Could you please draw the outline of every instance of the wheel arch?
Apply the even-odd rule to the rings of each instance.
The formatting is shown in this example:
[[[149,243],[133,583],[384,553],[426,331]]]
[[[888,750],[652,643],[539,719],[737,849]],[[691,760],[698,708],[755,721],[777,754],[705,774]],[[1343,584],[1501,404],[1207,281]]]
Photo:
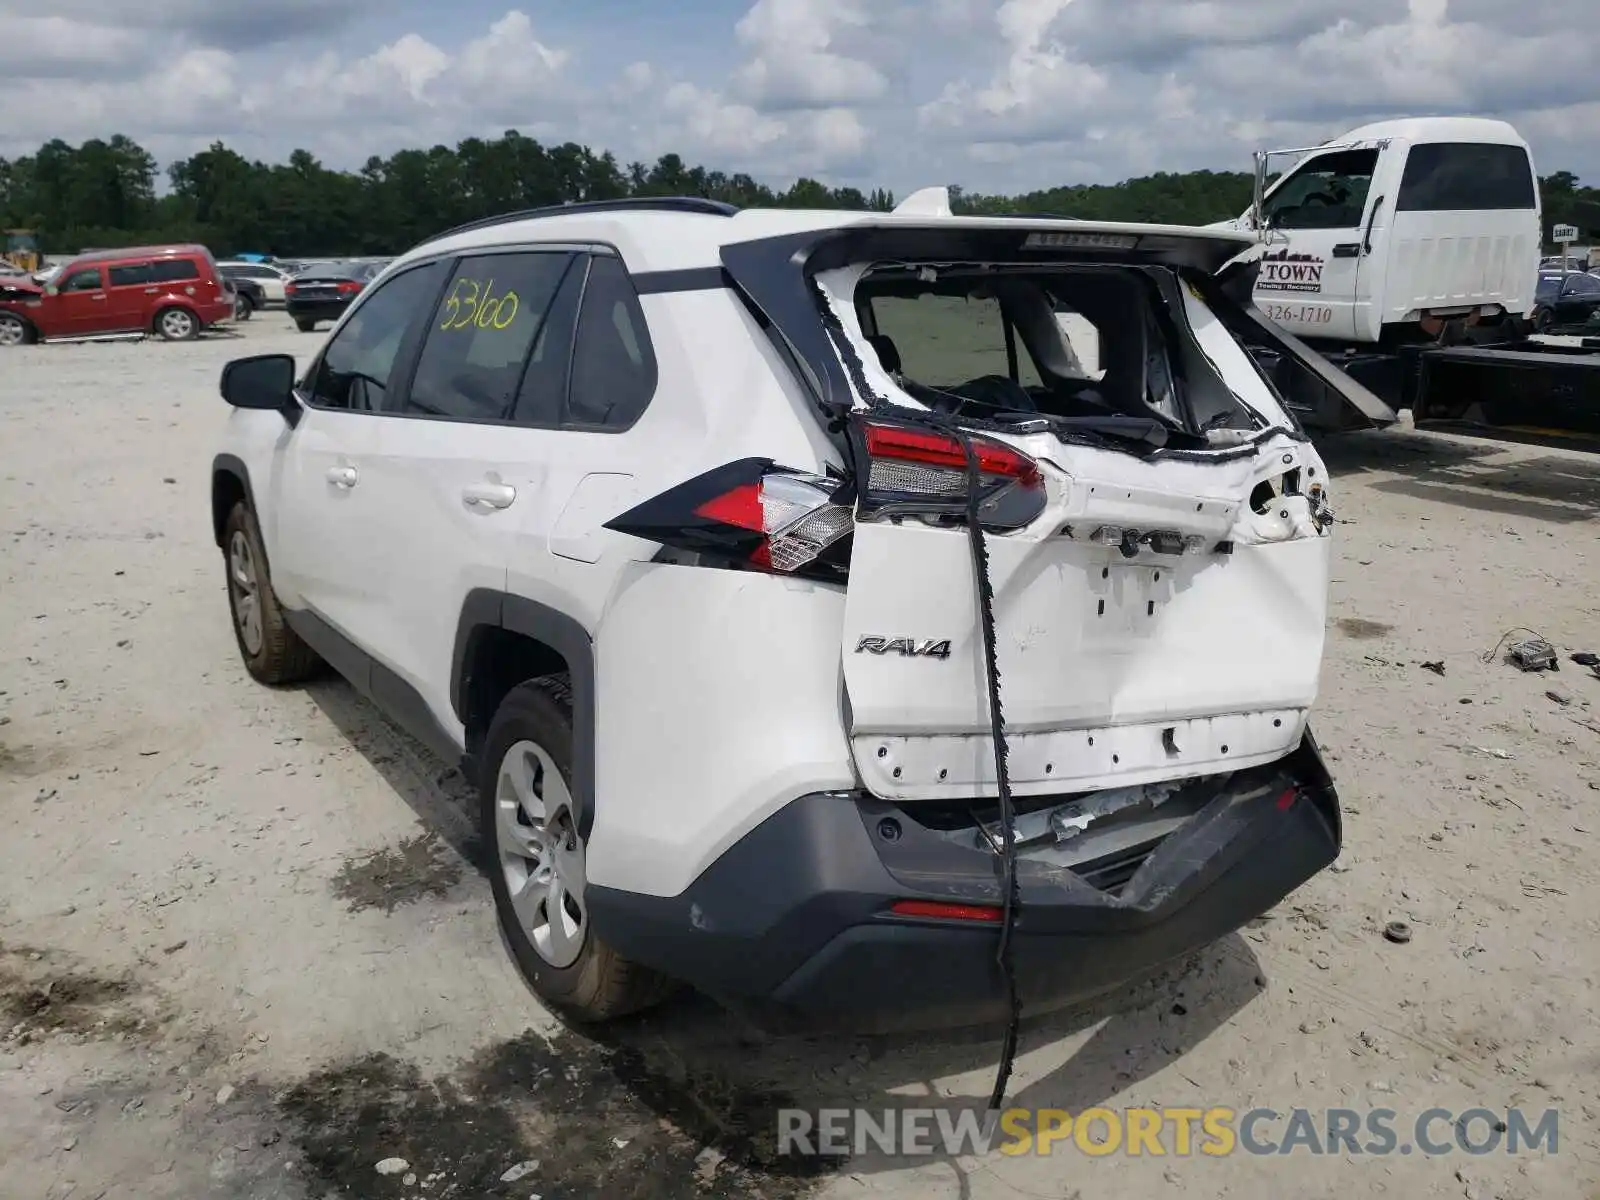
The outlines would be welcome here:
[[[216,454],[213,460],[211,484],[211,506],[214,542],[220,550],[224,544],[224,532],[228,516],[235,504],[242,500],[256,513],[259,522],[259,511],[256,507],[248,469],[242,460],[233,454]]]
[[[566,672],[571,694],[573,737],[573,789],[580,808],[580,834],[587,836],[593,824],[595,760],[595,666],[593,640],[588,630],[571,616],[533,600],[490,589],[475,589],[464,598],[452,653],[449,703],[465,731],[467,765],[475,769],[494,710],[508,691],[531,678]]]

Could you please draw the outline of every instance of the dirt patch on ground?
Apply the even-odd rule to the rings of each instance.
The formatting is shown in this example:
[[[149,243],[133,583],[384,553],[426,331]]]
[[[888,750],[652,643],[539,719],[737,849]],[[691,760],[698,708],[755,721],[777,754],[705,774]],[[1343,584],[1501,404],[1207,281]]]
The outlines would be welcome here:
[[[1386,636],[1394,630],[1392,625],[1368,619],[1352,617],[1344,617],[1337,620],[1335,624],[1340,633],[1347,637],[1357,640],[1375,640]]]
[[[531,1033],[487,1049],[460,1072],[427,1080],[416,1066],[381,1053],[325,1068],[282,1095],[279,1107],[306,1159],[307,1172],[340,1193],[367,1196],[413,1194],[418,1183],[439,1199],[538,1195],[548,1200],[604,1195],[612,1200],[688,1200],[705,1197],[786,1200],[807,1195],[818,1176],[839,1166],[835,1161],[779,1157],[776,1144],[777,1111],[795,1103],[779,1092],[758,1093],[712,1073],[652,1059],[634,1047],[607,1047],[569,1034],[551,1041]]]
[[[26,947],[0,947],[0,1041],[22,1044],[53,1035],[81,1035],[85,1037],[109,1037],[150,1031],[157,1022],[154,1014],[144,1009],[137,986],[128,978],[114,978],[74,969],[50,952]]]
[[[437,835],[429,832],[405,840],[398,844],[345,860],[334,881],[334,893],[347,902],[351,911],[374,909],[390,912],[400,906],[414,903],[425,898],[443,899],[462,879],[462,863]]]

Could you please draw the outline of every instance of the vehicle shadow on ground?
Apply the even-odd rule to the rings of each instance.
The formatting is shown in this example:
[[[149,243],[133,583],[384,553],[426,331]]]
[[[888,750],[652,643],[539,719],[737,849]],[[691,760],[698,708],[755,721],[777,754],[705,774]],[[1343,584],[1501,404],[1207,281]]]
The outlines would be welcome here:
[[[827,1032],[769,1032],[706,997],[684,990],[657,1008],[599,1029],[568,1025],[548,1043],[532,1035],[486,1049],[480,1061],[460,1068],[479,1104],[498,1105],[512,1117],[502,1124],[478,1122],[485,1140],[504,1142],[497,1159],[487,1141],[481,1152],[486,1163],[538,1159],[545,1196],[590,1194],[598,1161],[604,1166],[603,1195],[661,1198],[707,1194],[786,1200],[806,1195],[828,1177],[929,1168],[955,1178],[960,1197],[972,1194],[967,1165],[943,1154],[889,1154],[869,1141],[842,1155],[808,1155],[780,1142],[781,1111],[864,1108],[881,1124],[885,1111],[945,1110],[952,1125],[964,1110],[981,1122],[998,1063],[1002,1029],[995,1027],[889,1036],[856,1036]],[[1268,984],[1247,940],[1236,933],[1136,984],[1023,1025],[1018,1069],[1007,1105],[1080,1111],[1107,1103],[1164,1070],[1175,1073],[1163,1097],[1192,1088],[1193,1104],[1202,1108],[1219,1083],[1183,1075],[1182,1057],[1246,1007]],[[307,694],[420,819],[479,872],[487,869],[486,853],[471,816],[472,793],[463,778],[391,724],[342,680],[308,684]],[[403,1073],[369,1060],[358,1067],[363,1079],[394,1090]],[[398,1085],[427,1095],[428,1122],[440,1124],[440,1081]],[[329,1091],[349,1096],[351,1065],[331,1068]],[[550,1142],[522,1140],[514,1131],[540,1125],[560,1125]],[[377,1104],[375,1121],[404,1127],[411,1116]],[[548,1092],[552,1060],[575,1091]],[[615,1142],[653,1139],[663,1144],[622,1150]],[[485,1194],[500,1195],[493,1173],[482,1175]],[[647,1130],[619,1140],[617,1130]],[[529,991],[529,1015],[541,1007]]]
[[[1359,474],[1392,475],[1397,477],[1369,482],[1370,490],[1518,518],[1566,523],[1589,521],[1600,515],[1600,459],[1572,453],[1539,452],[1537,448],[1396,429],[1326,436],[1316,445],[1334,479]]]

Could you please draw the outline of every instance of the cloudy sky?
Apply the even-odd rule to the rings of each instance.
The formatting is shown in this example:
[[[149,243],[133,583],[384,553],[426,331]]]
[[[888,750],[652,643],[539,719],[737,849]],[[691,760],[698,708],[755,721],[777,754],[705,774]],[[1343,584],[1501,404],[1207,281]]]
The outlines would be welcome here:
[[[276,159],[304,146],[335,166],[359,165],[370,154],[517,128],[542,140],[583,142],[631,161],[675,150],[690,160],[783,182],[798,174],[904,191],[936,182],[1001,192],[1077,181],[1111,181],[1160,169],[1245,167],[1253,145],[1304,146],[1379,116],[1467,113],[1507,116],[1532,142],[1540,173],[1566,168],[1600,184],[1600,40],[1588,0],[855,0],[127,0],[0,0],[0,156],[29,152],[45,139],[129,134],[167,163],[220,138],[249,155]]]

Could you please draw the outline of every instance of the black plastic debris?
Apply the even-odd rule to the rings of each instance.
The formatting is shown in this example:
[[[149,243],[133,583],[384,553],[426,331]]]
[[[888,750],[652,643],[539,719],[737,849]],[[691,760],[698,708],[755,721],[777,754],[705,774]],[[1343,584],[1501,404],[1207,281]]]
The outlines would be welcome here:
[[[1600,667],[1600,655],[1590,652],[1580,652],[1572,655],[1570,660],[1575,664],[1592,668]]]
[[[1421,668],[1442,677],[1446,674],[1445,667],[1442,661],[1424,662],[1420,664]]]
[[[1539,639],[1529,639],[1511,644],[1507,652],[1508,660],[1524,672],[1559,671],[1559,661],[1555,651],[1549,642]]]

